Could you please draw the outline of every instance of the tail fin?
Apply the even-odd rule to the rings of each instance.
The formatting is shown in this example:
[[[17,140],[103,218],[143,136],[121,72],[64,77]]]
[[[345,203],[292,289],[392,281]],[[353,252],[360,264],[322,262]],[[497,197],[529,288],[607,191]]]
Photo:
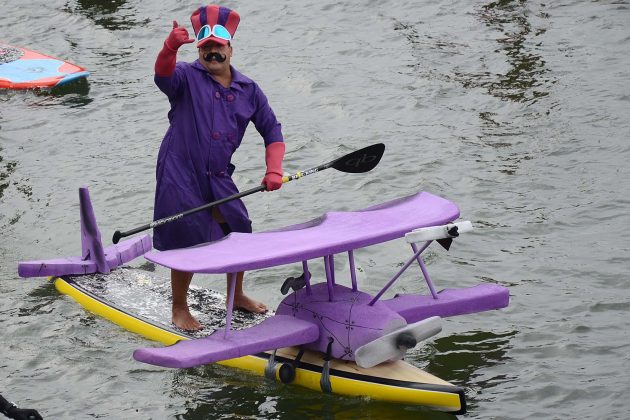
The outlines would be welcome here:
[[[81,238],[82,248],[82,260],[92,260],[96,265],[97,271],[104,274],[107,274],[111,271],[107,263],[101,239],[100,231],[99,231],[90,198],[88,187],[82,187],[79,189],[80,207]]]
[[[149,234],[138,237],[134,237],[120,243],[104,248],[90,199],[88,187],[79,188],[82,254],[81,256],[69,257],[47,260],[42,260],[19,262],[18,267],[18,274],[22,277],[31,277],[54,276],[89,274],[97,272],[108,274],[113,269],[151,250],[151,238]]]

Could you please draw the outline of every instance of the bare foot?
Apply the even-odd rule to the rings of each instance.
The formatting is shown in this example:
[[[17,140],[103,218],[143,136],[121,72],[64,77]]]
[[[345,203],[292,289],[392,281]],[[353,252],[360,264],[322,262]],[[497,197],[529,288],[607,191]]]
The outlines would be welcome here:
[[[243,294],[244,295],[239,295],[234,297],[234,308],[242,309],[248,312],[257,313],[265,313],[268,309],[264,303],[256,301]]]
[[[203,329],[202,324],[195,319],[191,314],[188,308],[173,308],[172,313],[172,321],[175,326],[181,329],[188,331],[197,331]]]

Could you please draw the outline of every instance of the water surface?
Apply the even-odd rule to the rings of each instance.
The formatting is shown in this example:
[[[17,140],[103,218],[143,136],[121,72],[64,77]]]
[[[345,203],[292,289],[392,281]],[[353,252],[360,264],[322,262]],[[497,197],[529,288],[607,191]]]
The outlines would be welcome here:
[[[630,299],[627,292],[630,184],[628,180],[630,93],[630,13],[628,1],[387,1],[269,2],[228,2],[243,17],[234,42],[234,65],[262,86],[282,124],[287,144],[285,171],[306,169],[372,143],[385,142],[388,150],[376,170],[359,176],[329,170],[284,186],[281,191],[251,196],[245,200],[257,230],[310,220],[329,210],[352,210],[424,190],[452,199],[477,228],[447,252],[432,247],[425,260],[439,288],[494,282],[510,287],[511,305],[504,310],[445,320],[443,333],[412,352],[410,362],[466,389],[470,412],[461,418],[625,418],[629,409]],[[320,394],[300,388],[275,384],[219,366],[177,371],[154,368],[132,361],[132,350],[149,342],[87,312],[43,279],[19,279],[17,261],[79,254],[78,187],[88,184],[103,237],[148,222],[152,213],[156,153],[167,126],[168,102],[152,82],[154,60],[175,18],[190,29],[189,14],[200,4],[189,2],[67,0],[31,1],[4,0],[0,20],[0,40],[73,61],[92,72],[88,80],[57,91],[0,91],[0,330],[3,336],[0,387],[4,396],[53,418],[359,418],[442,418],[424,409]],[[402,240],[356,252],[360,286],[374,292],[405,262],[409,251]],[[263,142],[252,127],[235,157],[237,183],[242,190],[257,185],[263,175]],[[279,280],[297,272],[294,266],[248,274],[249,293],[275,307],[281,300]],[[392,292],[425,292],[416,270],[401,277]],[[194,284],[224,292],[222,276],[198,276]],[[196,52],[192,46],[180,51],[180,60],[194,60]]]

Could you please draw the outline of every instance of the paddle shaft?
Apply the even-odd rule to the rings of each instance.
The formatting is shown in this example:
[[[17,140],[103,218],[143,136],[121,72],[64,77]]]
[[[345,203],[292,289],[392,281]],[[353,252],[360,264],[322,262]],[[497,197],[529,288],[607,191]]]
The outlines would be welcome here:
[[[178,220],[186,216],[205,210],[232,200],[241,198],[251,194],[265,190],[265,185],[260,185],[260,186],[247,190],[201,206],[164,218],[156,220],[152,222],[125,232],[115,231],[113,239],[113,243],[117,243],[122,238],[168,223]]]
[[[121,238],[130,236],[140,232],[160,226],[180,219],[191,214],[206,210],[218,205],[256,193],[267,190],[264,184],[256,187],[203,205],[165,218],[159,219],[139,227],[124,232],[116,231],[113,237],[113,244],[118,243]],[[298,179],[331,167],[333,163],[329,163],[298,172],[292,175],[283,177],[283,183]]]
[[[329,162],[282,178],[283,184],[332,167],[343,172],[356,172],[354,173],[366,172],[374,168],[379,161],[384,151],[384,144],[376,144],[359,150]],[[113,234],[112,243],[117,244],[121,238],[125,237],[178,220],[186,216],[205,210],[209,209],[215,206],[259,192],[267,190],[264,184],[251,189],[217,200],[192,209],[164,218],[156,220],[142,226],[123,232],[118,230]]]
[[[302,171],[296,172],[294,175],[284,176],[282,182],[284,183],[295,180],[314,173],[327,169],[333,166],[336,161],[327,163]]]

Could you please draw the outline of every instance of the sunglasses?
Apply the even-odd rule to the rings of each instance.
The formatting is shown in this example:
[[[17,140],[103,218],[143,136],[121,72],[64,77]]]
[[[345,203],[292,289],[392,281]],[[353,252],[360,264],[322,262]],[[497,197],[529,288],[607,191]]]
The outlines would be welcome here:
[[[217,24],[213,26],[207,25],[201,27],[196,37],[197,41],[200,41],[207,38],[211,36],[228,41],[231,41],[232,37],[228,30],[222,25]]]

